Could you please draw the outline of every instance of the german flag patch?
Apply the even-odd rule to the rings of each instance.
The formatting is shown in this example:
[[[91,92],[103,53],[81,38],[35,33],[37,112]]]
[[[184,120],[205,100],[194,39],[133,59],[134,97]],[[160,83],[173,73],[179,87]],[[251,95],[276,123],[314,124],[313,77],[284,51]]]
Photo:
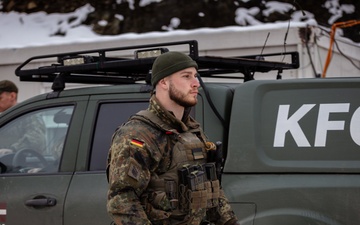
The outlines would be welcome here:
[[[132,139],[130,143],[135,146],[138,147],[143,148],[144,146],[144,142],[134,139]]]

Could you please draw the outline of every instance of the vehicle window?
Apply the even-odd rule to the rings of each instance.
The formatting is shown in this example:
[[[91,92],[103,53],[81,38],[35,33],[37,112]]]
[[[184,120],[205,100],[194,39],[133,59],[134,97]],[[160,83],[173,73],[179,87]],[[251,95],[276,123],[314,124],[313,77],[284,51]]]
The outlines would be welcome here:
[[[1,173],[24,173],[47,172],[57,172],[63,149],[65,138],[68,128],[73,110],[73,106],[61,106],[39,110],[23,115],[13,120],[0,128],[0,157]]]
[[[90,163],[90,171],[101,170],[105,170],[106,166],[106,161],[111,142],[111,138],[117,127],[119,126],[128,120],[130,116],[141,110],[148,108],[148,101],[144,101],[142,102],[128,102],[106,103],[100,105],[97,119],[95,129],[92,148],[92,153]]]

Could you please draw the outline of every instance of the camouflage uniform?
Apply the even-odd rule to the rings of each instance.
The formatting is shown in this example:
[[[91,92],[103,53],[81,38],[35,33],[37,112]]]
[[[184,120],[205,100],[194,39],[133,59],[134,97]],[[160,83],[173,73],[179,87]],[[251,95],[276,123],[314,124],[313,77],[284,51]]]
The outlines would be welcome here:
[[[23,119],[15,122],[18,124],[13,124],[7,129],[3,131],[5,135],[1,135],[0,140],[0,148],[6,149],[10,149],[14,152],[24,149],[31,149],[43,154],[46,152],[46,139],[45,141],[46,133],[46,127],[44,121],[37,115],[31,115]]]
[[[172,170],[177,169],[178,165],[174,163],[179,154],[174,146],[185,139],[180,140],[174,137],[176,133],[182,134],[194,129],[199,131],[196,136],[204,149],[206,138],[197,122],[190,117],[187,109],[182,121],[178,121],[172,113],[164,110],[154,96],[150,100],[150,104],[148,110],[159,118],[162,123],[156,125],[148,123],[136,116],[131,119],[117,130],[113,135],[112,144],[109,152],[108,161],[109,187],[107,209],[110,215],[117,225],[123,224],[127,225],[134,224],[200,224],[202,220],[206,219],[220,225],[224,224],[230,221],[235,222],[236,218],[221,188],[218,197],[218,203],[217,207],[209,209],[205,207],[193,207],[189,213],[189,215],[177,217],[176,213],[173,209],[167,195],[156,187],[163,186],[162,181],[172,178],[178,183],[177,173]],[[200,161],[206,160],[206,158],[202,158],[200,153]]]

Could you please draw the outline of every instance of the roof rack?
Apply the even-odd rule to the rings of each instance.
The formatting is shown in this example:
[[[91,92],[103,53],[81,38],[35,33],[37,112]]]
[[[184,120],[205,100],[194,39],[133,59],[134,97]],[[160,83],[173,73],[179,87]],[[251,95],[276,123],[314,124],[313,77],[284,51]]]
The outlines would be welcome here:
[[[224,74],[242,74],[242,77],[235,77],[246,80],[244,81],[252,80],[255,72],[267,72],[273,70],[277,70],[280,74],[284,70],[291,69],[295,69],[299,67],[299,56],[297,52],[280,53],[270,54],[264,54],[257,56],[227,57],[205,56],[199,56],[198,48],[198,44],[196,40],[188,40],[190,41],[169,42],[165,43],[142,45],[74,52],[37,56],[30,58],[16,68],[15,73],[21,81],[53,82],[53,89],[61,90],[65,87],[65,83],[108,84],[130,84],[139,81],[143,81],[150,82],[151,67],[157,55],[167,51],[184,51],[198,63],[198,71],[201,77],[210,77],[233,78],[233,76],[226,77]],[[291,62],[264,61],[264,58],[268,56],[291,56]],[[36,65],[37,60],[43,64],[49,61],[49,66],[43,66],[35,68],[27,68]],[[130,57],[122,57],[127,54]]]

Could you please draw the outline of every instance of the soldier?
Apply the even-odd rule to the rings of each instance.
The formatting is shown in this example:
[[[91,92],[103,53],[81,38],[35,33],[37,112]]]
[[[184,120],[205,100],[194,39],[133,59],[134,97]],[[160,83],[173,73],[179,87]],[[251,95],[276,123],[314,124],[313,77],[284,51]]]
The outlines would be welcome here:
[[[6,131],[6,135],[0,136],[0,156],[6,154],[14,153],[20,150],[25,149],[32,149],[36,150],[40,153],[42,153],[46,150],[45,145],[46,147],[45,139],[46,129],[44,121],[37,115],[32,115],[15,122],[10,126],[3,129]],[[2,80],[0,83],[0,113],[12,107],[17,104],[18,89],[16,85],[11,81],[7,80]]]
[[[107,210],[117,225],[144,224],[200,224],[233,225],[238,224],[237,219],[221,189],[214,171],[214,164],[208,161],[208,151],[214,151],[215,144],[208,141],[199,124],[189,115],[191,107],[196,105],[199,83],[197,76],[198,64],[188,56],[179,52],[167,52],[158,57],[153,64],[151,82],[154,88],[148,109],[139,112],[117,129],[113,136],[108,158],[108,174],[109,184]]]
[[[7,80],[3,80],[1,81],[0,82],[0,113],[13,106],[18,103],[17,102],[18,89],[17,86],[11,81]]]

